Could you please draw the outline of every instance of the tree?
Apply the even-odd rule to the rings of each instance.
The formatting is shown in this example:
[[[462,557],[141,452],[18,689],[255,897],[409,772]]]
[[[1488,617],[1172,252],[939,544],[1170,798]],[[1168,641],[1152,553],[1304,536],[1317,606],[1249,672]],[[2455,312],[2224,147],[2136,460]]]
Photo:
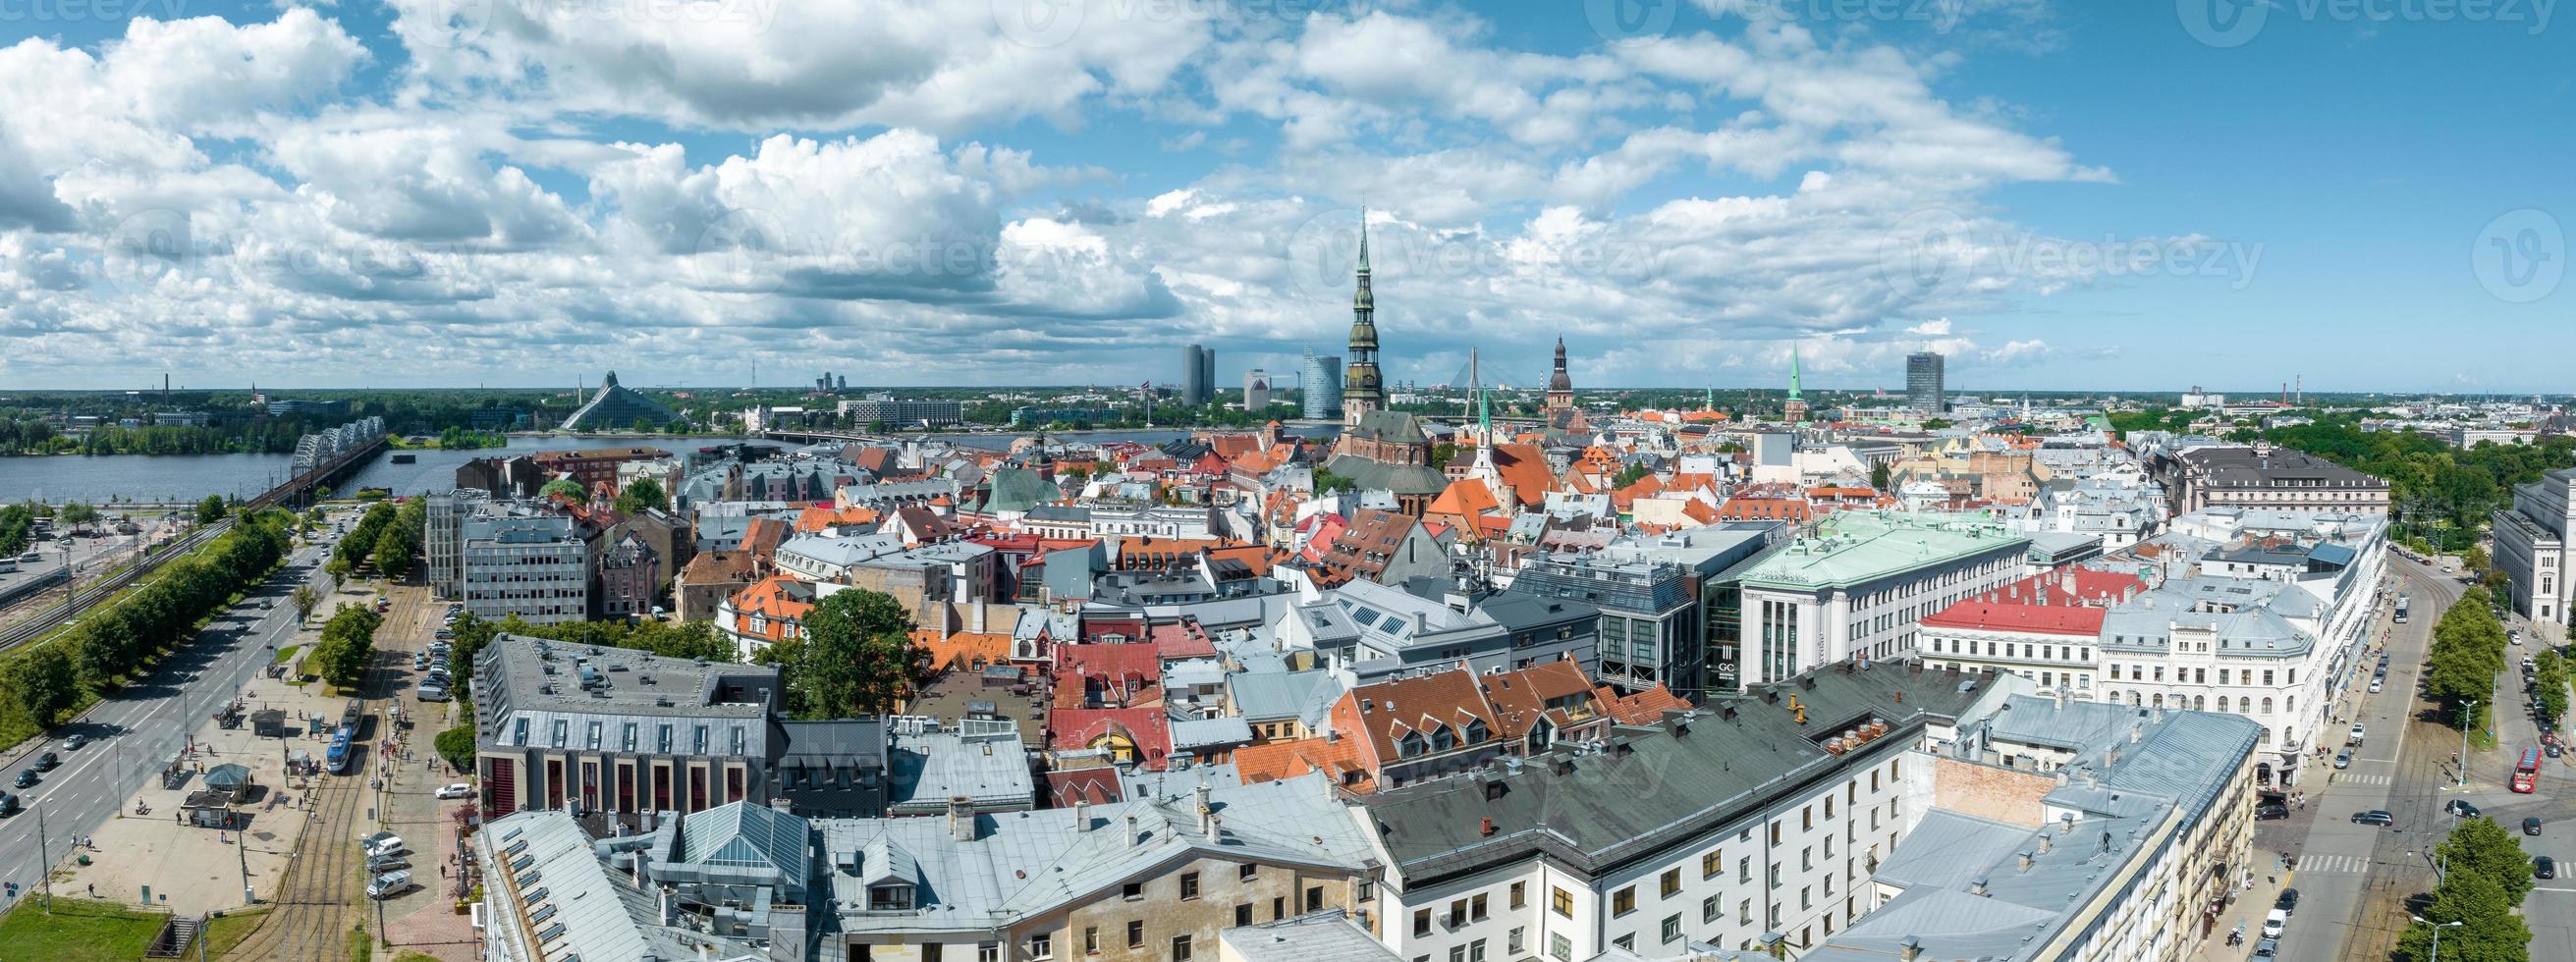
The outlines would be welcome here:
[[[32,541],[33,523],[36,516],[34,510],[25,505],[0,506],[0,554],[13,556],[24,551]]]
[[[615,509],[626,515],[638,515],[649,509],[668,509],[669,497],[659,482],[648,477],[638,479],[626,485],[615,501]]]
[[[57,513],[57,520],[69,528],[79,528],[94,522],[99,516],[95,508],[83,502],[77,500],[66,502]]]
[[[39,728],[50,728],[58,714],[73,703],[77,693],[77,680],[71,656],[59,645],[47,645],[32,649],[0,666],[0,700],[19,717]]]
[[[471,723],[440,731],[435,737],[434,746],[436,753],[456,770],[469,771],[473,769],[476,744],[475,731]]]
[[[587,501],[586,492],[580,483],[568,478],[558,478],[548,482],[539,489],[539,498],[549,500],[560,496],[576,503]]]
[[[290,594],[290,600],[296,611],[299,622],[308,619],[321,600],[319,593],[309,585],[299,585]]]
[[[1954,426],[1954,422],[1943,418],[1934,417],[1925,419],[1921,423],[1921,427],[1928,431],[1935,431],[1944,429]]]
[[[1642,464],[1632,464],[1619,470],[1613,475],[1612,486],[1616,488],[1623,488],[1641,481],[1654,473],[1652,467]]]
[[[1313,472],[1313,485],[1316,494],[1320,495],[1353,490],[1356,486],[1356,479],[1338,474],[1318,466]]]
[[[2491,597],[2483,588],[2471,588],[2442,614],[2435,627],[2426,680],[2429,694],[2457,706],[2468,699],[2480,702],[2477,717],[2461,718],[2465,713],[2456,710],[2444,713],[2457,724],[2474,725],[2491,707],[2489,693],[2497,673],[2505,666],[2506,633],[2494,614]]]
[[[209,525],[221,520],[227,512],[227,506],[222,496],[218,494],[209,494],[198,506],[196,512],[196,520],[199,525]]]
[[[373,637],[382,619],[370,609],[344,605],[324,626],[321,636],[308,660],[315,664],[322,678],[335,687],[346,689],[356,686],[373,655]]]
[[[2544,649],[2535,660],[2534,680],[2544,713],[2553,722],[2564,717],[2570,706],[2568,663],[2555,649]]]
[[[750,661],[755,664],[769,665],[778,668],[784,683],[781,709],[789,718],[818,718],[811,709],[806,686],[802,684],[801,673],[806,658],[807,646],[804,637],[791,637],[768,644],[752,653]]]
[[[1871,487],[1885,493],[1889,488],[1891,477],[1891,469],[1889,463],[1880,462],[1873,465],[1870,476]]]
[[[2520,846],[2517,836],[2489,818],[2482,816],[2460,820],[2436,851],[2450,873],[2471,873],[2485,876],[2496,881],[2510,904],[2519,905],[2536,884],[2531,871],[2530,859]]]
[[[414,557],[418,551],[417,536],[411,528],[396,523],[379,535],[372,554],[379,569],[389,578],[399,580],[409,571]]]
[[[329,576],[335,589],[342,583],[346,581],[353,572],[354,566],[346,553],[335,552],[331,558],[324,566],[325,573]]]
[[[2415,962],[2429,962],[2433,957],[2434,925],[2443,926],[2440,933],[2440,958],[2461,962],[2527,962],[2531,932],[2522,918],[2514,913],[2502,883],[2483,872],[2464,870],[2455,862],[2444,873],[2423,916],[2426,922],[2411,925],[2400,937],[2399,955]],[[2515,872],[2528,881],[2531,868],[2526,864],[2515,867]]]
[[[805,685],[809,718],[836,718],[889,713],[910,688],[917,654],[910,638],[914,625],[908,613],[889,595],[864,589],[848,589],[823,597],[806,616],[807,647],[790,683]]]

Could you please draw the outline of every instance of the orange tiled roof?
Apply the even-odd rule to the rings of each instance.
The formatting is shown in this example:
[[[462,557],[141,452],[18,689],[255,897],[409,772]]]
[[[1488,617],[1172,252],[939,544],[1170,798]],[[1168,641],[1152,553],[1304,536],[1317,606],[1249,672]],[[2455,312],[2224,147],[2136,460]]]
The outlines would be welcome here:
[[[947,670],[953,667],[971,668],[979,663],[989,665],[1006,661],[1011,657],[1013,636],[1008,633],[960,632],[941,638],[929,638],[929,632],[915,631],[914,638],[928,657],[932,670]]]
[[[810,533],[837,526],[853,526],[873,524],[880,520],[882,516],[876,509],[862,506],[843,509],[818,506],[804,509],[797,518],[794,529],[798,533]]]
[[[1674,694],[1661,683],[1630,696],[1620,696],[1612,689],[1606,686],[1596,687],[1595,694],[1619,723],[1625,725],[1644,725],[1661,723],[1663,712],[1688,710],[1693,707],[1688,701]]]
[[[1337,784],[1357,793],[1365,794],[1375,790],[1374,772],[1359,740],[1354,738],[1329,739],[1321,736],[1242,747],[1235,750],[1232,759],[1239,778],[1248,785],[1295,777],[1310,771],[1322,771]],[[1350,773],[1357,773],[1356,779],[1349,778]]]

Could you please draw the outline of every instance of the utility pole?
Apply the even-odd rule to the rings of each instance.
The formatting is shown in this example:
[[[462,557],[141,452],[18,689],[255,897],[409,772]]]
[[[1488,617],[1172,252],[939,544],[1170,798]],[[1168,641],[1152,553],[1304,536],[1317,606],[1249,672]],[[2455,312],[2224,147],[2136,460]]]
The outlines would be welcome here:
[[[50,877],[53,864],[50,856],[44,810],[40,804],[36,809],[39,821],[40,868],[43,890],[43,905],[45,914],[50,915],[51,903]]]
[[[247,850],[247,835],[236,826],[234,838],[246,907],[256,902],[253,891],[247,880],[246,854]],[[227,807],[227,823],[232,821],[232,810]]]
[[[2468,699],[2463,702],[2461,723],[2462,731],[2461,742],[2462,746],[2458,760],[2458,787],[2465,788],[2468,759],[2467,752],[2469,730],[2473,722],[2474,709],[2478,702],[2474,699]]]

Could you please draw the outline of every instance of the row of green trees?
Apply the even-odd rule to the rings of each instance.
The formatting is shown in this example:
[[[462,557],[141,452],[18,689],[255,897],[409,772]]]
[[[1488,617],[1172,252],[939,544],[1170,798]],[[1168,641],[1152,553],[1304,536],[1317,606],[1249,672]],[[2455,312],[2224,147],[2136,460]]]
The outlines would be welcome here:
[[[2420,537],[2445,551],[2459,551],[2474,543],[2495,510],[2510,506],[2512,485],[2533,481],[2549,470],[2576,464],[2576,439],[2551,435],[2529,445],[2483,443],[2464,450],[2415,431],[2362,432],[2358,412],[2316,413],[2313,423],[2263,431],[2261,437],[2388,480],[2392,487],[2392,502],[2409,537]]]
[[[2538,699],[2546,716],[2552,720],[2564,718],[2569,708],[2569,689],[2568,662],[2554,649],[2545,649],[2535,660],[2534,680]]]
[[[33,543],[34,523],[37,515],[34,509],[27,505],[0,506],[0,556],[14,556],[23,552]]]
[[[374,635],[382,622],[381,616],[365,606],[343,606],[326,622],[314,647],[306,657],[306,664],[325,681],[335,687],[350,688],[358,684],[374,654]]]
[[[2497,619],[2491,595],[2483,588],[2471,588],[2443,614],[2435,626],[2426,679],[2429,694],[2448,703],[2452,709],[2443,715],[2457,725],[2483,727],[2483,720],[2491,714],[2496,675],[2506,667],[2507,630]],[[2461,705],[2475,700],[2476,712],[2459,711]]]
[[[2536,885],[2531,860],[2521,847],[2517,836],[2490,818],[2462,819],[2435,852],[2442,874],[2423,913],[2400,937],[2399,955],[2416,962],[2432,962],[2437,925],[2439,934],[2439,958],[2459,962],[2527,962],[2533,934],[2523,918],[2514,911]]]
[[[333,556],[325,570],[335,578],[343,580],[371,561],[388,577],[398,579],[408,571],[412,559],[419,549],[420,526],[404,522],[400,515],[406,509],[387,502],[380,502],[371,506],[333,550]]]
[[[28,647],[0,665],[0,708],[39,728],[52,726],[59,714],[80,702],[83,693],[105,693],[194,633],[196,626],[269,575],[289,551],[291,515],[271,510],[240,524],[188,557],[170,561],[151,575],[148,585],[90,609],[71,630],[46,643]]]

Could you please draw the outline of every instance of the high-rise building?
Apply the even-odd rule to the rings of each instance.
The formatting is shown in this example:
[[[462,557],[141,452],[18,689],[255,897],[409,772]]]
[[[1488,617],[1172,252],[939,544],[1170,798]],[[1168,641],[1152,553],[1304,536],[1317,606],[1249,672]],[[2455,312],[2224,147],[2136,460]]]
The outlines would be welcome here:
[[[1196,406],[1205,404],[1213,397],[1213,352],[1198,344],[1189,344],[1184,349],[1184,368],[1182,380],[1181,401],[1185,406]]]
[[[1245,374],[1245,392],[1244,408],[1246,412],[1255,412],[1268,406],[1272,400],[1272,376],[1262,369],[1250,369]]]
[[[1329,420],[1340,416],[1342,378],[1341,359],[1337,356],[1316,356],[1309,347],[1305,352],[1304,368],[1300,386],[1302,392],[1303,416],[1309,420]]]
[[[1386,398],[1377,357],[1378,339],[1373,320],[1374,307],[1367,242],[1365,209],[1362,209],[1353,322],[1349,332],[1348,358],[1343,385],[1342,405],[1345,424],[1356,426],[1367,412],[1384,409]]]
[[[1907,361],[1907,383],[1908,407],[1918,413],[1937,414],[1945,410],[1944,357],[1940,353],[1927,351],[1910,354]]]

